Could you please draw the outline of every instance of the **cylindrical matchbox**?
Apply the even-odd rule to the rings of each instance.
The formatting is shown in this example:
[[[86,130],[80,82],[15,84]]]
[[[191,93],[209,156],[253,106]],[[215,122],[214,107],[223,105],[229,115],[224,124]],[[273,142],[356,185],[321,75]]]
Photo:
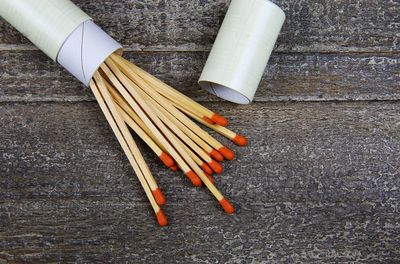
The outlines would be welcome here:
[[[272,2],[267,0],[232,0],[227,13],[211,51],[199,81],[200,86],[223,99],[240,104],[249,104],[253,99],[260,82],[277,39],[285,19],[285,15],[281,8]]]
[[[0,0],[0,15],[28,38],[33,43],[51,58],[59,63],[84,84],[88,85],[94,73],[103,61],[112,53],[116,51],[122,51],[120,44],[114,40],[106,33],[102,29],[95,25],[91,18],[69,0]]]

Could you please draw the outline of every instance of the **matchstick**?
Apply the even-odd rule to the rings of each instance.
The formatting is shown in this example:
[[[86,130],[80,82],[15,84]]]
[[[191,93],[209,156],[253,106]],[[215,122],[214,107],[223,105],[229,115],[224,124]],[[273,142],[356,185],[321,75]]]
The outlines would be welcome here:
[[[154,112],[148,105],[141,96],[134,88],[136,85],[123,75],[115,64],[110,59],[106,59],[106,64],[101,65],[101,69],[105,72],[111,82],[118,91],[137,114],[163,145],[184,173],[195,186],[201,186],[202,184],[200,179],[192,170],[188,165],[184,156],[179,155],[186,154],[171,137],[171,133]]]
[[[183,132],[173,123],[174,117],[165,110],[160,104],[145,93],[143,89],[139,89],[138,91],[148,103],[152,105],[155,112],[159,116],[166,126],[168,126],[172,132],[178,136],[174,138],[176,139],[177,137],[181,138],[183,142],[187,145],[202,159],[218,174],[222,173],[223,169],[219,163],[215,161],[208,155],[197,145]],[[163,102],[164,107],[168,102]]]
[[[146,72],[135,65],[125,60],[121,57],[114,54],[110,57],[117,61],[124,63],[130,67],[155,87],[159,92],[163,94],[171,100],[185,107],[194,111],[201,117],[205,120],[213,124],[216,123],[222,126],[227,126],[228,122],[225,118],[215,113],[196,102],[190,98],[184,95],[147,72]]]
[[[140,182],[145,192],[156,215],[158,222],[160,226],[164,226],[168,224],[166,217],[157,203],[149,186],[142,173],[125,140],[114,119],[103,98],[99,90],[97,85],[93,79],[90,83],[91,89],[97,100],[106,118],[124,151]]]
[[[199,177],[214,196],[220,203],[224,210],[228,213],[234,213],[234,208],[233,207],[214,185],[203,171],[190,157],[175,139],[173,134],[165,125],[157,114],[148,105],[138,91],[139,87],[125,76],[111,59],[107,59],[105,64],[100,67],[105,73],[111,82],[117,89],[132,108],[140,117],[143,121],[154,133],[157,138],[166,146],[169,153],[174,158],[178,165],[190,179],[198,178]]]
[[[172,158],[157,145],[152,139],[134,120],[117,104],[116,104],[118,111],[120,115],[127,124],[153,151],[160,159],[164,164],[166,166],[170,168],[176,165]]]
[[[202,124],[212,129],[225,137],[229,138],[230,140],[239,146],[246,146],[247,144],[247,140],[245,137],[230,130],[225,127],[215,124],[211,124],[207,122],[200,118],[196,115],[182,107],[175,105],[178,108],[189,116],[197,121]]]
[[[129,78],[132,78],[131,82],[135,82],[137,87],[142,87],[141,89],[154,99],[158,103],[175,117],[176,117],[177,121],[175,119],[171,120],[189,135],[190,135],[195,142],[202,146],[203,146],[206,152],[208,150],[210,155],[213,155],[213,150],[209,151],[202,143],[204,140],[215,148],[223,155],[226,159],[231,160],[234,158],[234,154],[231,150],[224,146],[187,117],[176,108],[168,101],[162,96],[156,92],[151,88],[155,87],[148,84],[126,65],[120,62],[121,71]],[[186,126],[182,126],[179,122],[180,122]],[[200,140],[199,140],[200,136],[203,140]],[[218,156],[218,160],[220,160]]]

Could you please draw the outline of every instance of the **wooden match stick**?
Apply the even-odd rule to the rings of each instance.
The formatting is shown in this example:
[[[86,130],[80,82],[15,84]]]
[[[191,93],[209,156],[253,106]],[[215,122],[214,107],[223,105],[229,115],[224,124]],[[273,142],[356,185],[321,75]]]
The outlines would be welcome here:
[[[167,150],[166,149],[163,145],[154,135],[151,131],[144,123],[140,118],[132,109],[116,90],[112,86],[108,86],[109,90],[111,95],[112,95],[118,106],[122,108],[127,115],[147,134],[152,140],[164,153],[168,154]],[[175,164],[169,167],[173,171],[177,171],[179,167]],[[167,164],[171,162],[166,163]]]
[[[215,124],[210,124],[191,112],[180,106],[176,105],[175,106],[192,118],[206,126],[212,129],[222,135],[228,138],[233,142],[239,146],[246,146],[247,144],[247,139],[243,136],[232,131],[225,127]]]
[[[169,142],[162,142],[165,140],[164,135],[173,146],[168,151],[175,160],[180,168],[186,173],[186,168],[181,166],[191,166],[187,169],[191,170],[185,174],[189,177],[199,177],[218,201],[223,208],[228,213],[234,213],[234,208],[224,196],[218,190],[199,166],[195,163],[175,139],[172,133],[158,117],[144,100],[138,91],[140,88],[121,72],[111,59],[107,58],[106,61],[106,65],[102,64],[101,68],[106,74],[109,79],[125,99],[142,119],[145,123],[154,133],[165,146],[169,147]],[[162,132],[162,135],[150,120],[151,119]],[[141,106],[137,105],[138,102]]]
[[[146,180],[147,181],[155,199],[159,205],[165,205],[165,198],[157,184],[141,153],[128,129],[125,123],[121,117],[111,96],[105,84],[107,81],[102,78],[99,74],[95,74],[95,79],[97,86],[110,110],[128,146],[134,157]]]
[[[143,121],[154,133],[161,142],[162,144],[166,146],[168,151],[175,160],[180,168],[185,172],[189,168],[189,172],[185,174],[190,178],[199,177],[205,184],[227,213],[234,213],[234,208],[212,183],[207,176],[202,170],[189,156],[174,138],[172,133],[164,124],[148,105],[137,91],[140,88],[136,86],[137,85],[128,79],[110,59],[106,59],[106,63],[100,66],[101,68],[115,88],[120,92],[122,96]],[[174,146],[172,147],[169,142]],[[186,168],[182,166],[188,166]]]
[[[165,152],[167,152],[165,148],[162,144],[154,135],[151,131],[144,123],[140,118],[128,104],[116,90],[110,85],[108,87],[111,95],[112,95],[118,106],[120,106],[128,116],[132,118],[137,125],[144,131],[145,131],[148,136],[150,136],[153,141]]]
[[[135,87],[136,85],[127,78],[118,68],[110,58],[106,59],[106,64],[102,64],[101,68],[114,86],[120,93],[130,106],[138,115],[146,125],[150,129],[173,158],[185,174],[195,186],[201,186],[202,184],[200,179],[187,164],[187,159],[191,160],[184,151],[177,143],[172,136],[170,131],[148,105],[137,91]]]
[[[118,111],[120,115],[127,124],[153,151],[160,159],[164,164],[166,166],[170,168],[176,165],[175,164],[175,163],[171,157],[159,147],[143,129],[125,112],[118,104],[116,104]]]
[[[145,178],[135,159],[128,146],[112,115],[105,102],[100,92],[96,83],[92,80],[90,83],[90,86],[106,118],[124,151],[140,182],[145,192],[156,215],[158,222],[160,226],[164,226],[168,224],[166,217],[157,203]],[[97,73],[97,78],[101,78]]]
[[[154,135],[147,127],[130,107],[126,103],[122,98],[118,98],[117,92],[111,87],[111,89],[109,88],[110,93],[113,97],[119,110],[123,111],[123,117],[125,118],[125,122],[150,146],[163,163],[173,171],[177,171],[178,167],[172,158],[168,153],[165,148],[157,139]]]
[[[155,89],[171,100],[187,108],[192,110],[202,118],[206,121],[212,124],[216,123],[222,126],[227,126],[228,122],[225,118],[215,113],[201,105],[185,95],[179,92],[170,86],[166,84],[154,76],[141,69],[135,65],[115,54],[110,56],[114,61],[119,61],[131,68],[141,76],[145,80],[153,85]]]
[[[196,164],[184,150],[177,140],[176,140],[174,135],[167,128],[164,132],[176,149],[182,156],[182,157],[193,170],[193,174],[199,177],[214,196],[220,203],[222,207],[227,213],[232,214],[235,210],[231,203],[227,200],[215,186],[210,178],[210,175],[205,174],[203,170]],[[134,93],[138,95],[140,94],[140,88],[133,83],[126,89],[133,90],[137,89]],[[168,123],[169,119],[163,115],[161,111],[157,111],[157,116],[166,123]],[[124,75],[121,75],[120,78],[124,80]],[[130,80],[127,80],[128,84]]]
[[[187,145],[202,159],[218,174],[222,173],[223,169],[219,163],[215,161],[208,155],[194,142],[183,132],[176,126],[173,121],[175,118],[167,111],[156,101],[144,92],[144,89],[139,89],[138,91],[147,102],[152,106],[156,113],[161,119],[170,129],[172,131]],[[169,102],[163,102],[163,105],[167,104]]]
[[[213,170],[203,161],[183,142],[180,138],[175,135],[174,136],[175,138],[184,149],[189,155],[196,163],[206,174],[211,175],[213,174]]]
[[[157,140],[153,134],[151,132],[144,124],[144,123],[139,121],[140,120],[138,116],[129,108],[128,109],[126,104],[122,103],[122,107],[118,104],[117,104],[120,109],[124,108],[125,115],[122,115],[126,118],[128,125],[130,125],[132,121],[135,125],[132,124],[132,129],[134,129],[133,126],[137,125],[140,129],[140,130],[144,132],[157,147],[161,149],[163,146],[158,142],[159,145],[156,144]],[[180,140],[181,145],[185,148],[186,151],[192,158],[204,171],[205,172],[210,175],[214,173],[213,172],[211,168],[204,162],[192,151],[181,141]],[[172,170],[177,171],[174,168],[175,165],[170,167]],[[178,141],[180,139],[176,137],[175,137]],[[128,115],[127,112],[131,112]],[[138,121],[139,124],[135,123]]]
[[[234,154],[231,150],[224,146],[206,132],[176,108],[167,100],[162,96],[152,89],[155,86],[151,86],[147,83],[131,69],[127,66],[121,62],[117,63],[121,68],[121,71],[133,82],[146,93],[151,97],[171,114],[175,117],[171,121],[173,122],[183,130],[198,144],[203,147],[205,151],[218,160],[220,160],[219,156],[214,154],[213,149],[209,150],[210,148],[207,144],[203,144],[204,141],[200,139],[200,137],[206,141],[219,151],[226,159],[231,160],[234,158]]]

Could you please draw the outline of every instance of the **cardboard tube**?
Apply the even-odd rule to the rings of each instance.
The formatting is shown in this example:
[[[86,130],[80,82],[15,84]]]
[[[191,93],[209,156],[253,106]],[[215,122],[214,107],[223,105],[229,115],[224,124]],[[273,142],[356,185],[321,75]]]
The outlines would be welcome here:
[[[34,44],[51,58],[55,60],[60,49],[67,37],[83,22],[92,19],[69,0],[0,0],[0,15],[31,41]]]
[[[249,104],[253,99],[262,77],[264,71],[275,44],[280,31],[285,19],[285,14],[278,6],[267,0],[232,0],[227,13],[199,80],[199,85],[211,93],[229,101],[241,104]]]
[[[88,86],[91,79],[95,72],[106,58],[115,51],[122,53],[121,45],[113,39],[92,21],[88,20],[79,25],[68,37],[60,49],[57,58],[57,62],[61,64],[67,70],[84,84]]]
[[[120,44],[114,40],[100,28],[91,21],[91,18],[69,0],[0,0],[0,15],[11,24],[52,59],[58,62],[83,83],[87,86],[95,72],[103,61],[112,53],[116,51],[122,54],[122,49]]]

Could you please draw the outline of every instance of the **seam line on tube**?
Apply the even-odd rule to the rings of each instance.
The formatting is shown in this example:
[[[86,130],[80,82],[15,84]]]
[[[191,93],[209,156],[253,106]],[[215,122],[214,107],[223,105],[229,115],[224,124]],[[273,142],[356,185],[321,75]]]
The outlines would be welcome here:
[[[214,84],[212,84],[210,85],[212,90],[215,95],[217,95],[217,93],[214,87]]]
[[[82,35],[81,40],[82,38],[81,47],[81,68],[84,80],[86,81],[84,82],[87,82],[86,75],[84,69],[84,67],[83,62],[84,62],[83,58],[83,54],[84,40],[85,24],[84,22],[82,25]]]
[[[58,62],[58,57],[61,50],[64,45],[69,38],[74,32],[77,29],[83,24],[87,22],[88,21],[93,21],[92,18],[89,17],[89,18],[85,20],[75,27],[66,38],[63,42],[58,51],[56,57],[54,61]]]

